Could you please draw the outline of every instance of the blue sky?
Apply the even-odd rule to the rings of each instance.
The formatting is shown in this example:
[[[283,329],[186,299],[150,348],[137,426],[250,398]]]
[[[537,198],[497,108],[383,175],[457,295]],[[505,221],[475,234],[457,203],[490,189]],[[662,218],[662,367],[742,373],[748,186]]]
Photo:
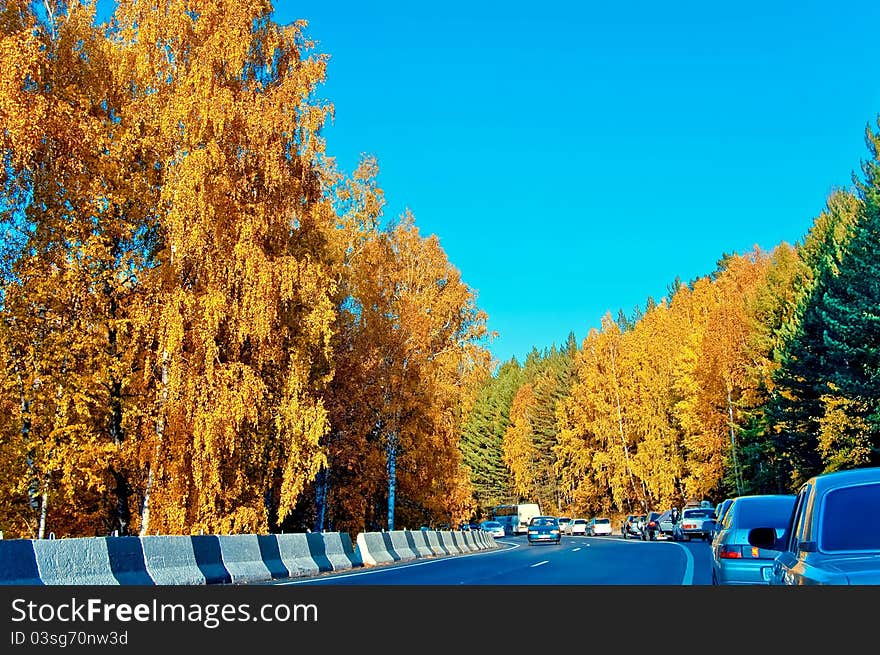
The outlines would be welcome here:
[[[727,2],[495,2],[391,3],[325,1],[309,3],[276,2],[276,21],[309,20],[307,32],[331,58],[320,96],[334,102],[337,118],[325,132],[329,152],[350,172],[363,152],[377,156],[390,217],[410,207],[423,234],[435,234],[489,316],[489,327],[501,334],[490,347],[500,361],[563,341],[572,330],[580,341],[605,312],[642,305],[650,294],[659,299],[677,275],[685,281],[711,272],[722,253],[800,240],[834,186],[846,186],[865,155],[864,128],[880,111],[876,41],[880,3],[869,1]]]

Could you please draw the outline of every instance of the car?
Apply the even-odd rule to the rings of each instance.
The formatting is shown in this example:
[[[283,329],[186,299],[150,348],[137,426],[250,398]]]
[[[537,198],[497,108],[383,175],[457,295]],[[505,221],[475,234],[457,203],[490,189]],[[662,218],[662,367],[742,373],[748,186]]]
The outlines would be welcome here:
[[[722,522],[726,513],[733,501],[733,498],[727,498],[716,506],[715,511],[716,518],[715,519],[710,536],[710,541],[714,539],[715,535],[720,531]]]
[[[658,528],[657,538],[662,539],[671,539],[673,536],[674,523],[672,519],[672,508],[661,513],[657,520]]]
[[[586,519],[582,518],[574,518],[568,525],[566,529],[565,534],[572,535],[578,534],[582,535],[586,535],[587,525],[588,523]]]
[[[676,541],[689,541],[693,538],[699,538],[705,541],[709,540],[714,525],[715,515],[714,510],[707,508],[698,508],[685,508],[682,512],[680,520],[673,527],[673,539]]]
[[[610,518],[594,518],[588,523],[586,531],[587,535],[589,536],[612,535],[612,528]]]
[[[621,525],[621,533],[624,539],[631,537],[641,538],[641,529],[640,525],[645,519],[645,515],[628,515]]]
[[[537,543],[552,542],[559,545],[561,538],[561,531],[557,517],[553,516],[535,516],[530,521],[527,530],[527,539],[529,544],[533,545]]]
[[[658,520],[661,515],[660,512],[653,511],[648,513],[642,523],[641,532],[641,539],[644,541],[653,541],[661,534]]]
[[[505,536],[504,526],[498,521],[487,520],[480,523],[480,529],[485,532],[496,538]]]
[[[880,468],[872,467],[821,474],[806,481],[798,491],[793,511],[780,536],[773,524],[768,523],[752,528],[747,536],[751,547],[770,550],[776,555],[766,574],[770,585],[880,585],[880,522],[877,517],[880,506]]]
[[[721,530],[712,541],[712,584],[723,585],[754,585],[767,584],[769,568],[777,553],[771,549],[755,547],[750,544],[748,537],[750,530],[757,527],[768,526],[781,535],[790,518],[795,500],[795,495],[771,495],[743,495],[734,499],[725,516]]]
[[[561,532],[564,534],[567,532],[567,529],[573,518],[565,516],[558,517]]]

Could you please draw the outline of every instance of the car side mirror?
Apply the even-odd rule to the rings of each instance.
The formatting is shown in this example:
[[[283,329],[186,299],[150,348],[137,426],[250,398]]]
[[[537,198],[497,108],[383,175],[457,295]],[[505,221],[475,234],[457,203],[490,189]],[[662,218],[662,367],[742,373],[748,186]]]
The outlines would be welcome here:
[[[748,534],[748,541],[750,545],[763,549],[770,550],[782,550],[777,544],[776,529],[767,527],[752,528]]]

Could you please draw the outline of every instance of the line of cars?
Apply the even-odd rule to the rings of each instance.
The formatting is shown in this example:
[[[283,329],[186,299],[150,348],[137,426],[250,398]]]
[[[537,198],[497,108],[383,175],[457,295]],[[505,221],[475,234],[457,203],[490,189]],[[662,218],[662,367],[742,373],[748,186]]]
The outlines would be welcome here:
[[[610,535],[612,531],[610,519],[602,517],[595,517],[589,520],[581,518],[546,516],[538,516],[531,519],[527,533],[527,540],[530,545],[537,543],[548,542],[559,544],[563,535],[578,535],[595,536]]]
[[[731,500],[712,542],[713,556],[712,582],[716,584],[824,585],[880,585],[880,466],[821,474],[810,478],[793,495],[740,496]]]

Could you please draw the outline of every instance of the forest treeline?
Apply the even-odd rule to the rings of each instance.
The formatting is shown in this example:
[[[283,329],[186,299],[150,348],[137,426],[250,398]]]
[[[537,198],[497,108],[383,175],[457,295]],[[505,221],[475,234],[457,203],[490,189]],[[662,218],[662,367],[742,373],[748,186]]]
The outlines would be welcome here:
[[[0,218],[3,237],[0,277],[0,528],[9,537],[290,531],[310,529],[358,530],[425,522],[432,516],[470,513],[474,498],[458,447],[470,392],[489,369],[485,314],[434,236],[422,237],[411,214],[386,221],[376,161],[367,156],[351,175],[338,171],[320,133],[333,113],[332,104],[317,97],[328,60],[305,35],[305,22],[282,26],[273,21],[270,2],[119,1],[111,18],[98,20],[94,2],[10,1],[0,3]]]
[[[434,236],[422,236],[411,213],[388,221],[375,158],[366,157],[350,175],[338,169],[321,136],[334,107],[317,95],[328,62],[306,35],[306,24],[277,25],[269,2],[119,2],[108,20],[96,20],[95,2],[7,1],[0,4],[0,422],[0,528],[6,537],[69,536],[379,529],[455,522],[511,500],[537,500],[547,512],[627,511],[695,498],[788,489],[815,472],[878,463],[880,302],[877,131],[866,131],[870,153],[851,189],[835,191],[800,243],[722,257],[714,273],[688,283],[674,282],[663,299],[604,320],[580,344],[574,340],[492,368],[484,312]]]
[[[677,279],[659,302],[651,299],[630,313],[607,314],[579,345],[572,334],[564,345],[530,353],[522,365],[514,358],[483,383],[462,435],[462,451],[472,479],[481,516],[501,502],[537,501],[545,513],[588,516],[660,509],[707,497],[715,502],[738,494],[789,493],[812,474],[880,464],[880,168],[878,164],[879,130],[865,130],[869,153],[850,189],[835,190],[805,236],[793,246],[783,242],[770,251],[724,254],[714,272],[686,284]]]

